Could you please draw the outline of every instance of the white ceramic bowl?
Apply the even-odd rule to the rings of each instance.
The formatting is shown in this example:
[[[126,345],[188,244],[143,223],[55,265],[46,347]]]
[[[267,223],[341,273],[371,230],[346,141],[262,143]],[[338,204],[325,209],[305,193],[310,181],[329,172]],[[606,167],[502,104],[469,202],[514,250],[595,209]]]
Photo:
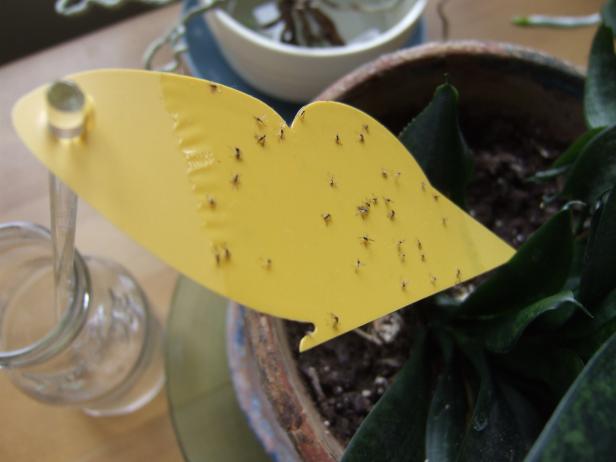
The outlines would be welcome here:
[[[408,40],[425,8],[427,0],[402,0],[398,6],[399,20],[392,26],[369,40],[337,47],[310,48],[285,44],[270,39],[246,27],[220,8],[205,15],[208,25],[216,39],[223,54],[233,69],[254,87],[270,95],[286,100],[297,102],[304,102],[312,99],[331,83],[358,66],[374,59],[382,54],[402,47]]]

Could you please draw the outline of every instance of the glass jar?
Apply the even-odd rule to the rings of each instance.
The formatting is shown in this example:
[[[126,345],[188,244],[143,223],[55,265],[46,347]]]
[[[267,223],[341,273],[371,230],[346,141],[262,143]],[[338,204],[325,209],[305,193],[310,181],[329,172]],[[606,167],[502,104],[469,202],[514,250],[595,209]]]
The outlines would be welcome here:
[[[132,277],[118,264],[99,258],[83,257],[76,251],[66,306],[59,313],[54,307],[54,283],[53,252],[49,232],[44,228],[27,223],[0,224],[0,368],[5,370],[14,384],[33,398],[46,403],[81,407],[87,414],[98,416],[128,413],[150,401],[162,387],[164,380],[162,357],[162,329],[150,310],[145,295]]]

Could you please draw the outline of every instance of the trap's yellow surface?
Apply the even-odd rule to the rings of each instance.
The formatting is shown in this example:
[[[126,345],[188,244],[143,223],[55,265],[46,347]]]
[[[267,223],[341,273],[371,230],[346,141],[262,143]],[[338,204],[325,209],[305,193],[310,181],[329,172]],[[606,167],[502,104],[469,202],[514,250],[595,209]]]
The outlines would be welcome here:
[[[334,102],[313,102],[301,110],[289,128],[277,113],[261,101],[222,85],[183,76],[142,71],[102,70],[70,76],[90,98],[87,133],[79,140],[62,143],[48,132],[45,117],[45,88],[37,89],[17,102],[13,115],[16,130],[29,148],[47,167],[104,216],[174,268],[211,289],[258,311],[288,319],[314,323],[315,331],[303,338],[299,349],[303,351],[393,311],[507,262],[514,250],[433,188],[416,162],[394,136],[378,122],[357,109]]]

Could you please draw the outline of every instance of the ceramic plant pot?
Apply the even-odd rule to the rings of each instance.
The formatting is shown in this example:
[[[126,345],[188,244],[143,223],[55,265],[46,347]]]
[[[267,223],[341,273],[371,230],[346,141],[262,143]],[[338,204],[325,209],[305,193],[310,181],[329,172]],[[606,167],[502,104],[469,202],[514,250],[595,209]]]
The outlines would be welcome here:
[[[460,92],[461,119],[471,116],[498,116],[504,114],[532,121],[548,133],[551,139],[561,140],[565,145],[585,130],[582,114],[583,76],[572,66],[540,53],[508,44],[472,42],[426,45],[390,54],[360,68],[335,83],[320,95],[318,99],[341,101],[361,109],[381,121],[395,133],[430,101],[436,87],[443,82],[445,73]],[[281,460],[287,460],[291,453],[298,461],[338,461],[343,451],[341,444],[328,432],[294,361],[283,321],[232,305],[228,319],[228,348],[229,360],[239,401],[254,430],[267,449]]]

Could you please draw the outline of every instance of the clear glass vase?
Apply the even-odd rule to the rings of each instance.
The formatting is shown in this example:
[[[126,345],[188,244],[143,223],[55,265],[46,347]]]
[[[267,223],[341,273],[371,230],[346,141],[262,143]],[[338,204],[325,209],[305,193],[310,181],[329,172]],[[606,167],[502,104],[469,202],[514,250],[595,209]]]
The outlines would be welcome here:
[[[131,276],[119,265],[103,259],[82,256],[75,251],[73,270],[69,277],[66,306],[56,311],[54,304],[54,259],[50,233],[44,228],[27,223],[0,224],[0,364],[15,385],[33,398],[47,403],[80,407],[88,414],[98,416],[123,414],[134,410],[151,400],[161,388],[164,380],[162,357],[162,329],[149,308],[145,295]]]

